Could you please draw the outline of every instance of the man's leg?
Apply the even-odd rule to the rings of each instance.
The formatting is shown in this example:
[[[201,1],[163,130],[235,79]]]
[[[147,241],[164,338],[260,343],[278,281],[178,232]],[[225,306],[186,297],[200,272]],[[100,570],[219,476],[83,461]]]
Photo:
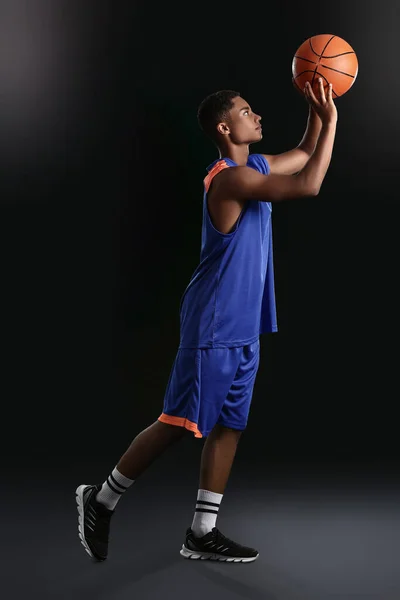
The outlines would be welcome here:
[[[185,434],[187,430],[183,427],[163,423],[157,420],[151,425],[136,436],[127,450],[120,459],[116,467],[104,482],[100,490],[96,496],[96,500],[101,503],[109,509],[114,510],[117,503],[123,494],[146,469],[170,446],[182,438]]]
[[[166,449],[177,441],[183,438],[187,431],[184,427],[166,424],[157,420],[150,426],[136,436],[127,450],[121,458],[117,465],[118,471],[128,478],[135,480],[153,463],[155,459],[163,453]]]
[[[192,526],[187,529],[185,542],[181,550],[181,555],[187,558],[242,562],[250,562],[258,558],[258,551],[241,545],[225,537],[215,525],[218,513],[242,431],[246,429],[255,379],[259,363],[259,340],[253,343],[239,348],[231,348],[203,351],[202,364],[207,371],[201,380],[213,382],[208,388],[202,385],[202,393],[206,401],[202,405],[204,412],[201,419],[204,433],[210,431],[203,449],[200,468],[200,481]],[[224,387],[230,381],[224,376],[228,373],[231,379],[228,392]],[[215,407],[219,413],[215,420]]]
[[[210,433],[206,440],[202,451],[200,469],[200,489],[208,490],[219,494],[223,494],[228,480],[239,440],[242,432],[238,430],[227,428],[217,424]]]
[[[107,559],[110,520],[118,501],[126,490],[166,449],[185,435],[186,429],[181,427],[157,421],[137,435],[112,472],[102,485],[80,485],[76,491],[76,496],[79,518],[79,536],[85,549],[90,556],[98,560],[103,560]]]
[[[257,550],[239,544],[227,538],[216,528],[215,524],[219,508],[230,473],[240,436],[241,431],[225,427],[217,424],[208,437],[203,448],[201,460],[200,475],[200,487],[197,498],[195,514],[191,528],[187,529],[185,542],[180,552],[185,558],[198,559],[207,559],[231,562],[251,562],[257,559],[259,554]]]
[[[197,537],[203,536],[211,531],[215,525],[220,505],[230,473],[239,440],[242,432],[216,424],[205,441],[201,457],[199,487],[195,512],[191,529]]]

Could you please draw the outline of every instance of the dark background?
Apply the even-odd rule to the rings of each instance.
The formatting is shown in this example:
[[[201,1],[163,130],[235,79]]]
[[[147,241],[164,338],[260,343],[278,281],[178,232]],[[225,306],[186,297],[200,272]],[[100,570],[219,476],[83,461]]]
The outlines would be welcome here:
[[[161,414],[164,391],[179,341],[179,300],[199,259],[203,176],[207,165],[217,157],[214,147],[197,128],[196,108],[205,95],[222,88],[237,89],[263,119],[264,138],[252,152],[278,153],[297,146],[306,126],[307,106],[291,85],[291,61],[296,48],[312,34],[333,33],[349,41],[359,57],[359,73],[353,88],[337,102],[339,121],[332,163],[318,197],[273,206],[275,274],[279,333],[262,337],[261,360],[248,427],[241,443],[239,460],[291,465],[303,462],[340,465],[344,469],[355,462],[380,469],[397,464],[398,343],[398,234],[399,90],[397,48],[399,9],[395,2],[254,3],[44,2],[1,2],[0,117],[1,213],[2,380],[4,461],[9,465],[22,456],[25,465],[48,464],[65,468],[84,460],[111,468],[133,437]],[[189,439],[186,448],[198,451],[201,441]]]

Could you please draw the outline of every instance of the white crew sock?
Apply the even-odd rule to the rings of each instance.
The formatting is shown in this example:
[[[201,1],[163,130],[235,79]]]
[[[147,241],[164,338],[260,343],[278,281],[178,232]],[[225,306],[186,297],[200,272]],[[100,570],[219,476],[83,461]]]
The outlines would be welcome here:
[[[96,496],[96,500],[107,507],[108,509],[113,510],[124,492],[134,483],[134,480],[128,478],[121,474],[115,466],[115,468],[103,484],[101,489]]]
[[[222,500],[223,494],[219,494],[207,490],[199,489],[198,492],[195,512],[191,529],[196,537],[202,537],[212,530],[215,525],[220,504]]]

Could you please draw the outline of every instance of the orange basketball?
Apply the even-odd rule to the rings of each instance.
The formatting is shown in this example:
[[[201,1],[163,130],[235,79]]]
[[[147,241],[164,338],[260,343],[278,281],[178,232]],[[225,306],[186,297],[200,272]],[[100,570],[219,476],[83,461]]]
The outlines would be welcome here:
[[[322,77],[326,93],[328,84],[332,82],[332,97],[336,98],[346,93],[354,83],[358,72],[358,59],[353,49],[346,41],[339,37],[331,34],[321,34],[309,38],[300,45],[293,58],[292,65],[292,72],[295,85],[302,91],[307,81],[311,83],[314,93],[318,91],[318,78]]]

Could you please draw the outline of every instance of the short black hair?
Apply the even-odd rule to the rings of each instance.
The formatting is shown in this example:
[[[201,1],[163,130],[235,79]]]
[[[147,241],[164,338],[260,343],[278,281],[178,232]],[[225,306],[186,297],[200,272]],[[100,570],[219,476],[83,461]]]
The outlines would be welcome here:
[[[200,103],[197,114],[198,122],[204,133],[214,141],[216,140],[216,125],[227,118],[229,112],[233,106],[232,100],[240,95],[240,92],[232,90],[220,90],[209,95]]]

